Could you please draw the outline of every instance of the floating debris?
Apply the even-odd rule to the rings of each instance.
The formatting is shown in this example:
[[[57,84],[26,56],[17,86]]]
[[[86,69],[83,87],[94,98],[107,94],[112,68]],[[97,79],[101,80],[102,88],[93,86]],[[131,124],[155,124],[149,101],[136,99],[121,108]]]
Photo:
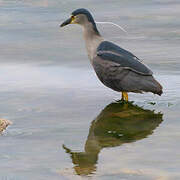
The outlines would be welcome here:
[[[148,102],[148,104],[152,105],[156,105],[156,102]]]
[[[12,124],[12,122],[8,120],[4,119],[0,119],[0,133],[2,133],[7,127],[8,126]]]
[[[168,103],[168,107],[172,106],[173,104],[169,102]]]

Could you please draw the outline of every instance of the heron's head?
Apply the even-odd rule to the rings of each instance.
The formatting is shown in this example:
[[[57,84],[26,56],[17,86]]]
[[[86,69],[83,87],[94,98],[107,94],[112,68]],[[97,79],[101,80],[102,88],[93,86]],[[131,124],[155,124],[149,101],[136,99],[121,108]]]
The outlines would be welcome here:
[[[81,9],[78,9],[72,12],[71,17],[62,23],[60,26],[61,27],[65,26],[69,24],[77,24],[81,25],[85,27],[87,25],[91,25],[94,31],[99,34],[99,33],[96,26],[95,22],[90,12],[87,10],[83,8],[79,8]]]

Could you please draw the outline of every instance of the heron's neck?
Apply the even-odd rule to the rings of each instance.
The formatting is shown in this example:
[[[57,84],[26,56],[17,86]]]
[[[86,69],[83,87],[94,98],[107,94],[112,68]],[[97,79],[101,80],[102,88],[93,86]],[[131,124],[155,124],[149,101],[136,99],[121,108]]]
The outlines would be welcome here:
[[[99,32],[94,29],[91,23],[89,23],[83,26],[83,33],[85,41],[87,51],[89,59],[91,60],[95,57],[97,48],[102,41],[104,41],[104,40],[100,34],[99,33]]]

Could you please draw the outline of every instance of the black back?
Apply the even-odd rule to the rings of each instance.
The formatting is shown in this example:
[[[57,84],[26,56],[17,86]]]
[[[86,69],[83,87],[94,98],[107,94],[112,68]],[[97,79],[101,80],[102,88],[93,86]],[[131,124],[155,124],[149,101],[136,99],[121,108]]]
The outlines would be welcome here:
[[[126,50],[121,48],[113,43],[107,41],[103,41],[99,46],[97,49],[97,55],[103,59],[104,60],[106,60],[114,62],[120,64],[120,66],[124,67],[128,69],[130,69],[136,72],[146,75],[152,75],[152,71],[145,66],[144,64],[139,61],[139,59],[130,52]]]

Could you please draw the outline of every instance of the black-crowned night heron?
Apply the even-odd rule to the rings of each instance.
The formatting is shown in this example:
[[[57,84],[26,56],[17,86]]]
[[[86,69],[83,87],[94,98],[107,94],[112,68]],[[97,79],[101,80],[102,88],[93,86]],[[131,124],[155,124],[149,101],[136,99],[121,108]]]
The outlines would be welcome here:
[[[114,90],[122,93],[122,100],[128,101],[128,92],[140,93],[147,92],[151,92],[155,94],[162,95],[162,86],[156,81],[152,75],[152,71],[148,68],[142,63],[140,61],[137,57],[130,52],[108,41],[105,41],[97,29],[96,24],[92,16],[88,10],[81,8],[83,9],[78,9],[72,12],[72,16],[60,25],[62,27],[69,24],[80,24],[83,28],[83,33],[86,45],[88,56],[95,71],[98,77],[103,84],[108,87]]]

